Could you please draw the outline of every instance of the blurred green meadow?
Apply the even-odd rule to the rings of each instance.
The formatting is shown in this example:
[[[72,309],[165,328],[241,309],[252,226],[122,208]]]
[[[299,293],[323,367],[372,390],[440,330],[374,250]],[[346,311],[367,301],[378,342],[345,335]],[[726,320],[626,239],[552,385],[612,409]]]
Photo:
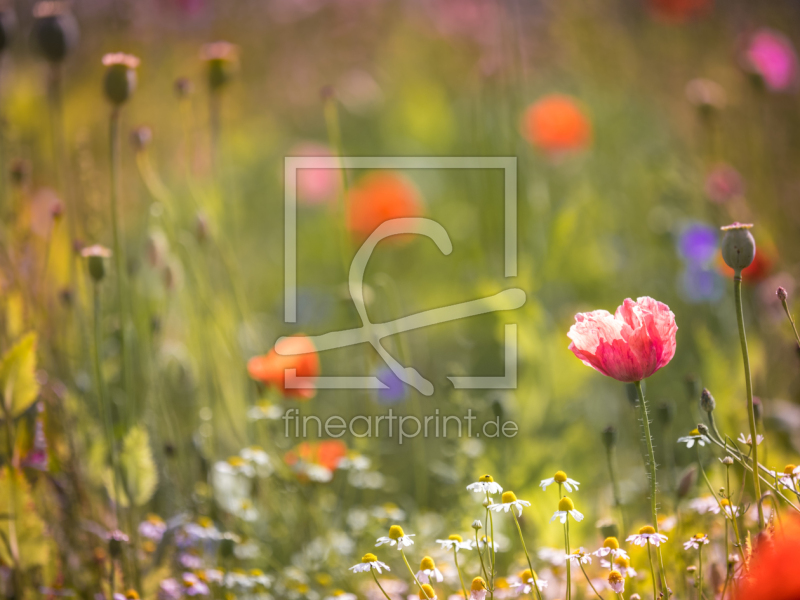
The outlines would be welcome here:
[[[793,303],[800,255],[798,68],[792,44],[800,34],[800,10],[793,2],[613,1],[598,3],[519,0],[349,1],[82,0],[47,14],[73,16],[79,33],[58,62],[41,55],[41,22],[31,1],[8,3],[1,24],[7,39],[0,62],[2,264],[0,380],[4,399],[0,493],[0,588],[7,597],[107,597],[133,589],[143,598],[193,597],[381,598],[369,575],[348,572],[394,523],[415,534],[408,561],[434,556],[446,582],[433,584],[440,597],[463,594],[451,555],[434,542],[455,533],[472,539],[475,518],[489,526],[481,497],[464,489],[485,473],[532,504],[519,521],[538,574],[549,573],[548,598],[562,598],[563,565],[538,550],[563,547],[563,527],[549,521],[558,499],[537,484],[562,469],[582,485],[571,497],[586,518],[569,529],[573,547],[597,548],[613,530],[621,540],[649,522],[648,484],[639,418],[626,385],[587,368],[566,348],[576,312],[616,308],[626,298],[650,296],[670,306],[678,326],[676,358],[646,382],[659,475],[659,509],[675,521],[665,555],[673,589],[680,598],[717,597],[729,578],[727,523],[689,509],[689,501],[709,492],[696,464],[704,464],[712,487],[743,488],[742,508],[753,507],[751,482],[737,466],[727,482],[718,449],[696,452],[677,442],[706,417],[698,403],[703,387],[716,397],[715,424],[733,438],[749,431],[732,280],[719,255],[720,227],[736,220],[754,224],[758,265],[744,274],[743,302],[765,466],[782,472],[800,453],[798,346],[775,290],[783,285]],[[248,360],[268,353],[281,335],[313,335],[362,326],[347,288],[347,271],[361,240],[348,226],[347,201],[376,174],[363,169],[312,173],[301,188],[297,213],[298,322],[284,322],[284,163],[286,156],[517,157],[518,276],[503,277],[503,172],[415,169],[394,172],[400,195],[410,193],[420,214],[443,224],[454,245],[447,257],[423,236],[378,245],[364,277],[368,316],[377,323],[519,287],[526,292],[525,306],[388,336],[382,344],[403,366],[413,366],[436,387],[430,398],[394,382],[393,391],[318,389],[312,399],[298,399],[248,372]],[[519,431],[514,437],[420,436],[407,439],[346,434],[334,444],[313,427],[301,438],[280,418],[288,408],[321,418],[387,415],[476,415],[476,423],[514,421]],[[576,147],[549,149],[531,141],[526,109],[553,94],[570,99],[590,131]],[[515,390],[454,390],[448,375],[502,375],[504,325],[518,324],[518,378]],[[319,375],[392,375],[371,345],[320,352]],[[120,51],[139,57],[136,86],[124,103],[115,106],[104,94],[104,55]],[[528,567],[511,517],[495,512],[498,578]],[[706,557],[706,593],[686,568],[695,558],[676,543],[700,530],[717,533]],[[418,593],[395,549],[376,549],[391,567],[389,596]],[[646,554],[636,550],[626,593],[651,594]],[[762,64],[753,58],[753,40],[764,31],[774,37]],[[460,559],[467,583],[483,571],[476,551]],[[616,505],[608,462],[614,463],[622,507]],[[112,256],[81,256],[96,243],[111,250]],[[575,597],[595,596],[576,573]],[[607,426],[618,432],[614,451],[602,442]],[[91,275],[90,262],[104,265],[102,279]],[[754,528],[749,511],[740,526]]]

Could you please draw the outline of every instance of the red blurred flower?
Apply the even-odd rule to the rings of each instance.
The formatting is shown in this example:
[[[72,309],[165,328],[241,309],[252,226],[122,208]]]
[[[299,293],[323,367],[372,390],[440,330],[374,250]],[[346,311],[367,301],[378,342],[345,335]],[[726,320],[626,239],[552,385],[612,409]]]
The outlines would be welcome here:
[[[317,378],[320,371],[319,357],[313,344],[306,336],[300,335],[286,338],[274,347],[268,354],[251,358],[248,362],[247,367],[250,377],[269,386],[275,386],[285,398],[309,399],[315,395],[315,389],[286,389],[286,369],[295,369],[295,377]],[[301,352],[301,354],[283,356],[277,353],[276,348],[286,351]]]
[[[321,482],[331,481],[334,472],[338,467],[341,460],[347,455],[348,449],[345,443],[339,440],[327,440],[319,442],[303,442],[294,449],[285,453],[284,460],[296,473],[299,479],[306,481],[310,480]]]
[[[649,8],[654,15],[665,20],[676,22],[683,22],[696,17],[701,16],[709,11],[712,5],[712,0],[649,0]]]
[[[419,192],[409,180],[396,173],[387,171],[372,173],[364,177],[349,191],[347,206],[347,226],[352,235],[359,241],[363,241],[383,222],[397,218],[422,216],[424,212]],[[408,236],[396,236],[394,241]]]
[[[736,600],[797,600],[800,596],[800,579],[797,574],[800,569],[800,519],[793,517],[789,519],[784,519],[783,527],[777,530],[771,540],[758,543],[755,549],[748,574],[742,578],[735,596]]]
[[[339,185],[339,179],[340,175],[337,169],[319,168],[302,168],[297,171],[297,198],[300,203],[309,205],[325,203],[335,200]],[[293,147],[289,152],[289,156],[309,157],[321,157],[328,158],[334,156],[327,146],[313,142],[303,142]]]
[[[566,95],[553,94],[546,96],[527,108],[523,117],[522,132],[528,141],[546,153],[554,154],[585,149],[591,142],[592,133],[591,124],[576,100]]]
[[[648,377],[670,362],[675,353],[677,327],[674,315],[667,305],[648,297],[641,297],[636,300],[626,299],[613,316],[605,310],[577,314],[575,323],[570,329],[568,336],[572,341],[569,348],[582,362],[603,374],[623,382],[636,382]]]

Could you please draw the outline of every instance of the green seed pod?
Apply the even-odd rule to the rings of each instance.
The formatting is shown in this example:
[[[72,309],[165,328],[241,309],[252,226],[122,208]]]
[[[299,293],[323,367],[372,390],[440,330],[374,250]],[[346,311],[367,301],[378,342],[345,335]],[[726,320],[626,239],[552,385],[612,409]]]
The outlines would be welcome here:
[[[103,87],[106,98],[114,105],[119,106],[126,102],[136,89],[137,77],[136,69],[139,64],[139,59],[131,55],[120,53],[104,55],[102,63],[107,67],[103,82]]]
[[[607,450],[609,450],[615,447],[617,442],[618,434],[616,428],[612,426],[608,426],[603,430],[601,435],[603,443]]]
[[[712,412],[716,408],[716,403],[714,398],[709,391],[709,390],[704,388],[701,394],[700,399],[700,406],[702,410],[708,413]]]
[[[35,18],[31,35],[34,46],[45,59],[52,63],[58,63],[64,60],[69,53],[77,46],[80,36],[77,21],[69,10],[66,2],[45,0],[34,5],[33,13]]]
[[[88,267],[91,278],[97,283],[101,282],[104,278],[105,274],[105,260],[111,256],[111,250],[99,245],[94,245],[84,248],[81,252],[81,256],[87,259]]]
[[[742,270],[749,266],[755,258],[756,250],[755,240],[749,230],[754,226],[751,224],[743,224],[736,222],[720,229],[725,232],[722,242],[721,250],[723,258],[726,264],[734,270],[736,275],[740,275]]]

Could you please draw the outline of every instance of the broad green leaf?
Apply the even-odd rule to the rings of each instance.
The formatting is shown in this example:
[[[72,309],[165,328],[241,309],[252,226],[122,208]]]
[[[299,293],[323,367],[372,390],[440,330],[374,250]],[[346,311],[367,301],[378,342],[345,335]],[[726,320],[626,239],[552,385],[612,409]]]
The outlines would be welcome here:
[[[7,351],[0,361],[0,390],[3,395],[3,404],[6,413],[15,418],[19,416],[35,402],[39,392],[39,385],[35,378],[36,364],[36,333],[28,333],[17,344]]]
[[[130,504],[140,506],[146,503],[155,493],[158,482],[158,475],[156,466],[153,459],[147,431],[142,426],[134,426],[126,435],[123,441],[119,459],[123,486]]]
[[[22,473],[18,470],[10,471],[6,466],[0,469],[0,511],[3,515],[0,519],[0,561],[7,565],[13,564],[10,547],[16,544],[18,558],[23,569],[47,565],[49,560],[49,547],[45,532],[45,525],[35,509],[29,485]],[[15,515],[12,526],[11,515]]]

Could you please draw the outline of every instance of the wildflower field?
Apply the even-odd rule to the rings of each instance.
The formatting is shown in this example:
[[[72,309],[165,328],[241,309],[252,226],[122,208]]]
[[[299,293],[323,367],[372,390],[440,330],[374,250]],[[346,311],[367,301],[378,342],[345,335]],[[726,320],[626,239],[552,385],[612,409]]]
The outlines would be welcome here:
[[[800,7],[790,0],[611,0],[593,3],[576,0],[8,0],[0,5],[0,594],[7,598],[327,600],[642,600],[800,600],[800,340],[794,319],[800,274]]]

